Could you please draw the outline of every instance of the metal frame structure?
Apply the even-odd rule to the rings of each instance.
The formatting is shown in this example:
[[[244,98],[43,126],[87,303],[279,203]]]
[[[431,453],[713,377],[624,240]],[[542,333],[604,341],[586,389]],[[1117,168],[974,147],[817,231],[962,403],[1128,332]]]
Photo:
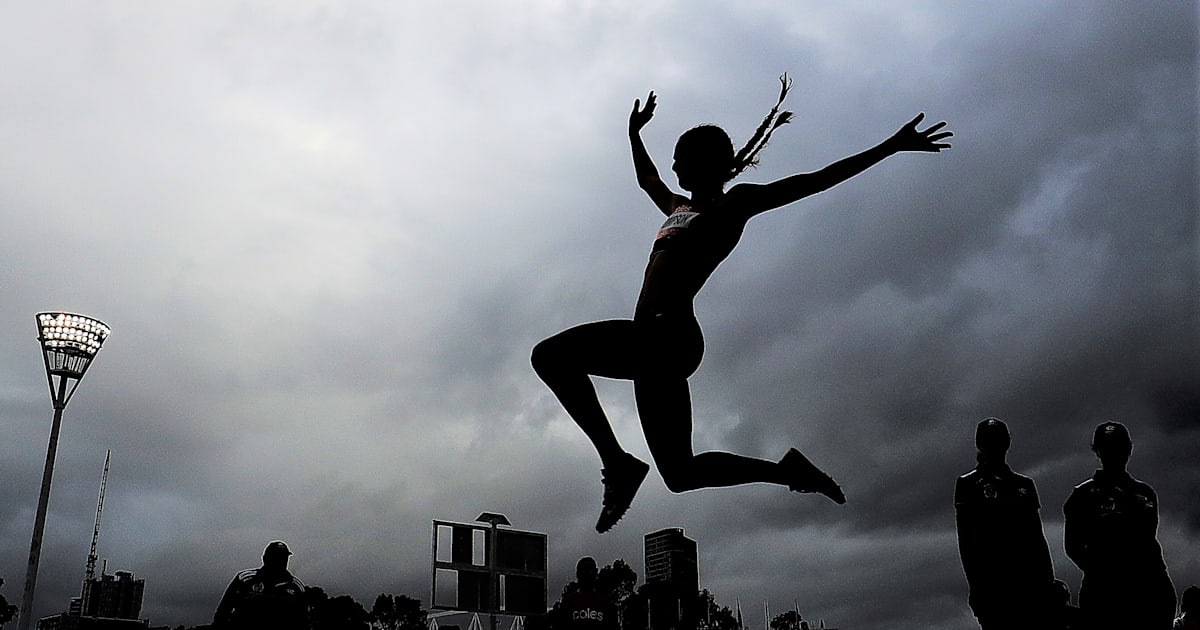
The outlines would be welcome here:
[[[87,316],[65,312],[40,312],[35,317],[54,413],[31,544],[18,628],[22,630],[29,630],[32,623],[32,610],[46,516],[63,410],[72,397],[99,350],[111,332],[111,328],[99,320]]]
[[[430,608],[437,610],[483,613],[489,614],[490,629],[497,630],[497,614],[516,616],[514,623],[523,627],[524,614],[541,614],[545,613],[547,564],[546,534],[508,529],[499,530],[498,525],[510,525],[508,519],[500,514],[485,512],[476,519],[481,525],[434,520],[432,531],[431,593]],[[441,605],[438,599],[438,570],[454,572],[456,584],[456,597],[453,605]],[[515,590],[527,595],[540,596],[540,609],[524,610],[509,606],[509,597]],[[452,533],[449,560],[438,560],[439,527],[449,528]],[[459,579],[467,576],[475,586],[486,579],[486,587],[475,593],[475,589],[464,589]],[[483,535],[482,558],[474,558],[474,541],[476,532]],[[467,591],[474,593],[477,601],[464,603],[460,598]],[[529,581],[540,582],[540,592],[528,592]],[[526,589],[514,584],[506,590],[505,583],[513,580],[525,582]],[[530,554],[529,540],[537,543],[536,553]],[[519,607],[528,602],[513,602]],[[531,560],[536,566],[528,566]]]

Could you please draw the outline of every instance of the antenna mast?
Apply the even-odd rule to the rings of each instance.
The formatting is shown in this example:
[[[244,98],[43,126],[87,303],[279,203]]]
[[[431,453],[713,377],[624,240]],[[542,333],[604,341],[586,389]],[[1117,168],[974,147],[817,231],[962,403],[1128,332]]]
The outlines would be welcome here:
[[[87,561],[85,577],[85,584],[95,578],[95,568],[97,557],[97,544],[100,527],[102,510],[103,506],[111,453],[111,448],[106,452],[106,458],[101,481],[93,535],[90,551]]]

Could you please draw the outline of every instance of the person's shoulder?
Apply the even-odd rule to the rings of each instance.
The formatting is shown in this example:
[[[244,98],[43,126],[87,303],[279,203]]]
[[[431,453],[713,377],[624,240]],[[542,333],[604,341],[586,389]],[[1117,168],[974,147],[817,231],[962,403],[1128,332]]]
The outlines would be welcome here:
[[[1097,499],[1092,498],[1098,489],[1094,479],[1090,478],[1073,487],[1064,505],[1064,511],[1073,508],[1081,508],[1086,505],[1094,503]]]
[[[978,470],[972,470],[958,476],[955,481],[955,491],[956,497],[961,493],[966,491],[973,483],[978,474]]]
[[[1151,495],[1155,495],[1155,491],[1153,490],[1152,486],[1145,482],[1136,478],[1130,477],[1131,485],[1139,492]]]
[[[234,580],[238,582],[250,582],[255,580],[258,576],[258,568],[251,568],[238,572],[235,576]]]
[[[1029,476],[1015,472],[1011,472],[1012,478],[1015,484],[1032,491],[1036,492],[1036,482]]]
[[[974,469],[959,476],[955,481],[954,496],[954,502],[956,507],[962,507],[968,505],[980,503],[984,498],[985,492],[982,487],[984,485],[984,474],[977,469]]]
[[[1094,478],[1089,478],[1074,486],[1072,493],[1082,493],[1091,491],[1097,488],[1096,482]]]
[[[305,583],[293,574],[289,574],[289,577],[292,584],[299,589],[301,593],[307,590],[307,587]]]

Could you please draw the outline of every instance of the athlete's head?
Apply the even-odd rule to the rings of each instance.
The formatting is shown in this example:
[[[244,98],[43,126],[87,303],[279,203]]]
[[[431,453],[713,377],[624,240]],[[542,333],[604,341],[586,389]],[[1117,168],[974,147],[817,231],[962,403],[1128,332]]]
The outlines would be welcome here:
[[[975,443],[978,451],[986,456],[1002,460],[1011,443],[1010,433],[1006,424],[997,418],[989,417],[980,422],[977,426],[975,438]]]
[[[291,553],[286,544],[282,541],[276,540],[268,544],[265,549],[262,558],[264,568],[275,569],[281,569],[286,568]]]
[[[731,139],[723,129],[716,125],[704,124],[693,128],[682,134],[676,144],[672,169],[678,175],[680,186],[686,190],[693,191],[698,187],[718,185],[722,186],[733,177],[734,148]]]
[[[1130,434],[1126,426],[1118,422],[1106,422],[1097,426],[1093,435],[1091,446],[1092,450],[1105,465],[1117,465],[1123,467],[1129,458],[1133,447]]]
[[[779,110],[792,84],[786,73],[780,77],[781,88],[777,103],[767,114],[745,146],[735,152],[732,141],[727,133],[716,125],[707,124],[694,127],[683,134],[676,143],[674,170],[679,178],[680,187],[696,193],[696,186],[707,189],[717,186],[722,187],[747,168],[758,164],[758,154],[766,145],[775,129],[789,122],[793,116],[792,112]]]

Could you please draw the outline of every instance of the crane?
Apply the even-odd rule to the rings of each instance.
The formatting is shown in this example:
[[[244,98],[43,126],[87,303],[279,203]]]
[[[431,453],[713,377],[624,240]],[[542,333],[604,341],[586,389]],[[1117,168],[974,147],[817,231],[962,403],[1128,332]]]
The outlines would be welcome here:
[[[95,578],[95,568],[97,557],[97,544],[105,493],[110,461],[111,449],[107,450],[100,488],[93,535],[91,546],[87,561],[85,576],[85,589],[87,583]]]

